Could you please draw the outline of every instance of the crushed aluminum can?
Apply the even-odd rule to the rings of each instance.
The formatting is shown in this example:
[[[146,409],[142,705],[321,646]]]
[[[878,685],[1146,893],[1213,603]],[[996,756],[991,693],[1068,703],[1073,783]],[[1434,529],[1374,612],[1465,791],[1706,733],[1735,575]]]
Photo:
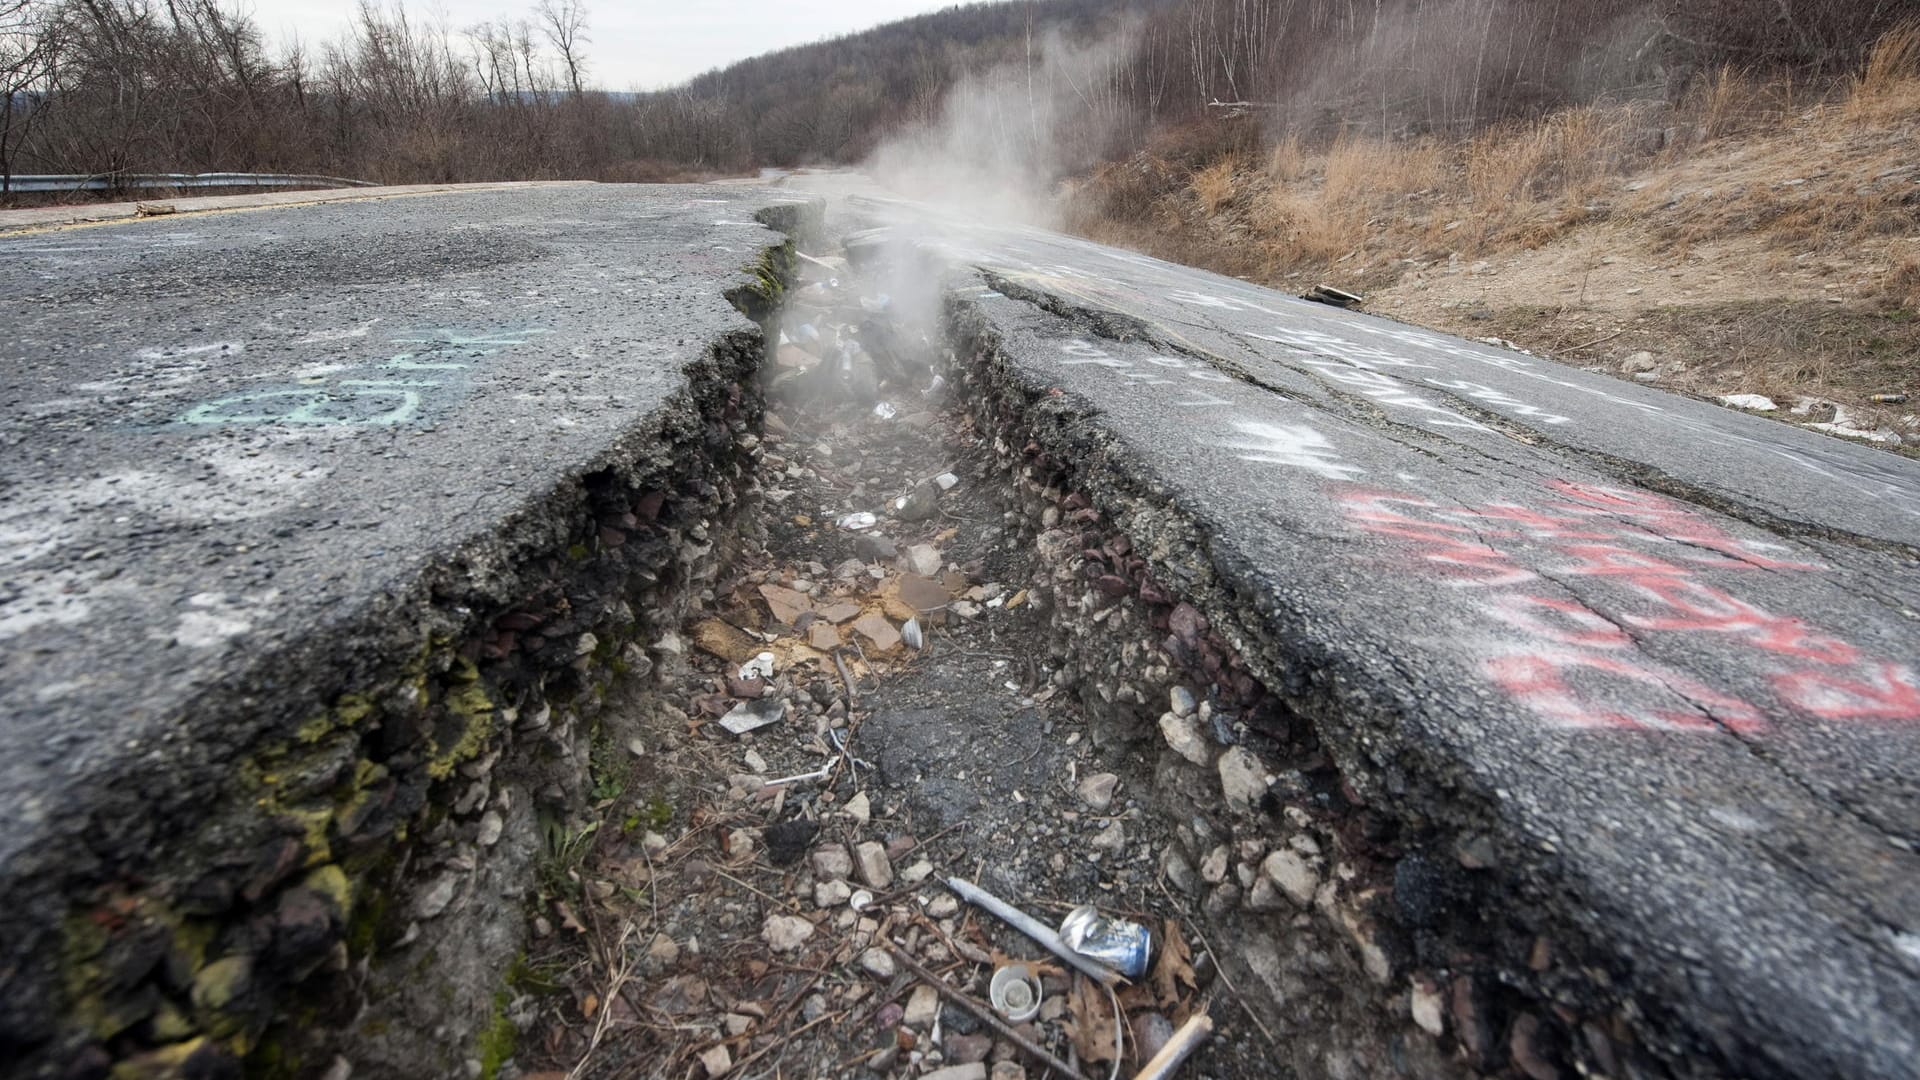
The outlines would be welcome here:
[[[996,970],[990,981],[989,994],[991,1005],[1009,1022],[1021,1023],[1033,1018],[1039,1011],[1043,994],[1042,986],[1025,965],[1014,964],[1002,967]]]
[[[889,402],[882,401],[876,404],[872,410],[874,415],[883,420],[893,420],[897,414],[896,408]]]
[[[1143,925],[1102,915],[1092,905],[1083,905],[1069,913],[1060,925],[1059,934],[1064,943],[1077,954],[1103,963],[1129,978],[1137,978],[1147,973],[1151,949],[1151,932]]]
[[[854,512],[842,516],[837,522],[840,527],[852,531],[860,531],[872,528],[877,524],[878,519],[874,514],[867,512]]]
[[[1881,393],[1870,395],[1869,401],[1878,404],[1899,404],[1904,403],[1909,399],[1905,393]]]
[[[902,641],[910,648],[916,651],[924,649],[924,635],[917,618],[910,618],[900,629]]]

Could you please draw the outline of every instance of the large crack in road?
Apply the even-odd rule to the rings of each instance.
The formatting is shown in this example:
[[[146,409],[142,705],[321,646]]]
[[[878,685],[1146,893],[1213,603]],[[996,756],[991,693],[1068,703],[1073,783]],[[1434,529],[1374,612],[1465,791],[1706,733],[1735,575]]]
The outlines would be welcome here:
[[[0,846],[9,931],[0,1037],[19,1075],[298,1076],[991,1076],[1130,1073],[1177,1024],[1204,1011],[1215,1029],[1188,1070],[1208,1076],[1910,1076],[1920,1002],[1920,794],[1913,786],[1919,480],[1908,463],[1506,352],[1337,311],[1039,230],[949,221],[923,208],[714,186],[614,194],[590,187],[424,199],[408,215],[426,266],[417,276],[280,280],[270,247],[323,258],[338,228],[381,230],[397,210],[337,205],[202,226],[117,226],[82,244],[21,248],[9,424],[3,634],[11,833]],[[1111,998],[945,886],[961,876],[1051,923],[1085,902],[1148,927],[1157,943],[1147,975]],[[913,962],[975,998],[1013,961],[1037,971],[1044,1004],[1011,1038],[922,987]],[[481,219],[515,234],[469,266],[439,234]],[[90,293],[100,265],[128,267],[126,290]],[[76,305],[95,309],[92,345],[70,344]]]

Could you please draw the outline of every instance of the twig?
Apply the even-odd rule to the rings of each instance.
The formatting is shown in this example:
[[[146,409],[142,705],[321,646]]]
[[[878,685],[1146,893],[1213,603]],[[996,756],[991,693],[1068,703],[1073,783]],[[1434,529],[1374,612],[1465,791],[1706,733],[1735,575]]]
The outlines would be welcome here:
[[[881,943],[896,959],[928,985],[932,986],[939,994],[963,1008],[994,1030],[996,1034],[1008,1040],[1038,1061],[1071,1080],[1087,1080],[1078,1071],[1005,1023],[986,1006],[934,975],[889,939],[882,939]]]
[[[1204,937],[1198,929],[1194,927],[1193,932],[1196,939],[1213,957],[1216,972],[1234,995],[1236,1001],[1252,1022],[1263,1034],[1271,1045],[1278,1047],[1280,1043],[1271,1031],[1254,1011],[1228,975],[1223,962],[1219,954]]]
[[[858,1018],[853,1025],[856,1030],[863,1025],[888,1004],[898,999],[913,981],[911,975],[901,975],[896,978],[886,991],[876,997],[869,1007]]]
[[[603,1039],[611,1020],[613,1012],[612,1004],[615,999],[621,998],[624,985],[630,977],[632,965],[625,946],[633,930],[632,922],[625,922],[615,948],[619,962],[612,967],[608,988],[601,1004],[589,1045],[577,1064],[567,1073],[567,1080],[577,1080]]]
[[[918,841],[903,854],[902,858],[927,846],[947,835],[957,830],[970,828],[970,823],[962,820],[942,829],[931,835]]]
[[[777,908],[785,909],[786,901],[771,895],[713,866],[711,871],[722,878],[750,891],[774,904]]]
[[[1593,346],[1604,343],[1620,336],[1627,332],[1626,327],[1613,333],[1585,343],[1560,350],[1563,354],[1583,350]]]
[[[857,688],[843,658],[841,648],[836,648],[831,651],[831,656],[842,680],[846,687],[850,705],[857,703],[859,698]]]
[[[742,1072],[747,1066],[775,1048],[789,1045],[794,1039],[814,1027],[828,1020],[844,1017],[845,1011],[822,1015],[786,1035],[779,1040],[742,1059],[733,1066],[733,1071],[737,1074]]]

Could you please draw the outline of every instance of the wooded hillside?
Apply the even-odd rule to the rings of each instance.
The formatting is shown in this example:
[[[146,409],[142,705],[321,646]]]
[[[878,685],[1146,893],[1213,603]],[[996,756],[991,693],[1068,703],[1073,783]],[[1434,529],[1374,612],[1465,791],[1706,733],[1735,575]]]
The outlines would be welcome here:
[[[1099,120],[1104,153],[1120,153],[1151,140],[1198,142],[1363,129],[1386,134],[1472,131],[1503,119],[1603,97],[1673,95],[1696,73],[1725,63],[1820,76],[1851,67],[1877,35],[1920,8],[1920,0],[1697,0],[1684,6],[1636,0],[1046,0],[963,6],[744,61],[665,92],[609,95],[582,81],[591,13],[577,0],[543,0],[527,15],[458,28],[436,25],[404,7],[363,2],[350,35],[302,49],[270,48],[254,19],[220,0],[0,0],[0,177],[22,172],[257,171],[323,172],[391,182],[532,178],[652,179],[781,165],[858,162],[891,134],[937,123],[954,86],[986,79],[1051,100],[1057,131],[1074,128],[1074,109]],[[1064,73],[1050,59],[1099,43],[1098,60]]]

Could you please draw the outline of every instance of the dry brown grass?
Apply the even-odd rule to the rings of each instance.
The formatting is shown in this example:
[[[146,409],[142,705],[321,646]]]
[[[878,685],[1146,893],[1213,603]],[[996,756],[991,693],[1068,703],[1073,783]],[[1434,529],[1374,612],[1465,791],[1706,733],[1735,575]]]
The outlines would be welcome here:
[[[1865,68],[1853,84],[1846,111],[1848,119],[1857,122],[1884,122],[1891,119],[1920,115],[1920,18],[1902,24],[1882,37],[1870,54]]]
[[[1189,187],[1208,215],[1216,214],[1233,199],[1235,178],[1241,168],[1240,158],[1230,154],[1203,168],[1194,171]]]
[[[1365,288],[1390,283],[1408,266],[1451,257],[1479,260],[1552,244],[1595,222],[1628,223],[1676,257],[1715,242],[1760,240],[1762,250],[1841,252],[1865,245],[1880,252],[1892,238],[1920,233],[1920,200],[1914,197],[1912,146],[1920,142],[1920,20],[1887,34],[1856,79],[1819,86],[1724,68],[1700,79],[1680,102],[1594,103],[1487,130],[1463,139],[1386,139],[1348,135],[1315,145],[1294,133],[1258,153],[1218,133],[1197,132],[1167,145],[1213,146],[1212,156],[1190,163],[1156,153],[1099,172],[1078,189],[1068,213],[1077,230],[1116,240],[1116,218],[1133,244],[1215,269],[1277,280],[1326,273],[1338,263],[1340,279]]]
[[[1309,159],[1298,133],[1290,133],[1273,147],[1268,160],[1268,175],[1276,182],[1291,182],[1303,179],[1308,175]]]
[[[1894,310],[1900,310],[1920,314],[1920,254],[1909,254],[1897,257],[1882,279],[1881,294],[1887,308]]]

